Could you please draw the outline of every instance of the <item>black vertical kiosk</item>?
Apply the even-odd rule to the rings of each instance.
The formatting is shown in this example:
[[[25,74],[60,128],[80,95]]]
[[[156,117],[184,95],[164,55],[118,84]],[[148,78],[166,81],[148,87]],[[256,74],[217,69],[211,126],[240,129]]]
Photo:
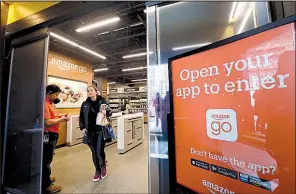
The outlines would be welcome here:
[[[4,136],[3,173],[2,177],[4,190],[10,193],[41,193],[41,182],[42,174],[41,170],[42,158],[44,125],[43,120],[44,114],[45,89],[47,64],[48,44],[49,40],[48,33],[48,29],[44,28],[33,33],[25,35],[21,37],[13,39],[12,44],[12,53],[11,60],[8,97],[6,115],[5,135]]]
[[[168,116],[169,133],[168,138],[169,153],[170,193],[226,193],[230,194],[247,192],[252,193],[295,193],[295,55],[296,17],[295,15],[232,37],[169,59],[170,109]]]

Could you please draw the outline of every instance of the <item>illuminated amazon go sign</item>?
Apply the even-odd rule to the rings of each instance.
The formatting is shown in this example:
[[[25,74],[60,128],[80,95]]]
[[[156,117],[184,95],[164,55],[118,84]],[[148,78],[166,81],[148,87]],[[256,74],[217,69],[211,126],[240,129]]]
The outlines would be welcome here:
[[[52,58],[51,61],[51,63],[55,65],[60,69],[66,71],[74,70],[80,72],[78,73],[83,73],[87,72],[87,68],[82,66],[78,65],[68,62],[58,59],[54,58]]]

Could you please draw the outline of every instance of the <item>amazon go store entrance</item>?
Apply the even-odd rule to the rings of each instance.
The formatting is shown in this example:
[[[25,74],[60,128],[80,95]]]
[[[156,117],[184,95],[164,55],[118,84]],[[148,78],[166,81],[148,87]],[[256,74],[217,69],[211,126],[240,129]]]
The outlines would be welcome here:
[[[6,49],[11,63],[4,142],[2,189],[10,193],[41,193],[43,188],[46,192],[81,193],[189,193],[269,193],[294,193],[295,183],[295,155],[282,149],[293,150],[295,131],[287,115],[294,115],[295,91],[290,89],[295,87],[294,75],[295,65],[295,43],[295,21],[292,17],[284,18],[295,14],[286,3],[278,4],[267,2],[176,2],[172,3],[114,2],[61,2],[32,16],[6,26],[6,36],[11,39],[11,49]],[[110,108],[114,114],[108,119],[109,125],[104,132],[96,126],[98,114],[102,118],[110,113]],[[44,128],[55,135],[44,133]],[[278,129],[283,132],[272,133]],[[99,118],[98,124],[104,125]]]
[[[145,3],[141,2],[130,3],[124,2],[111,3],[101,2],[92,2],[82,5],[91,10],[85,13],[68,20],[30,34],[13,42],[12,61],[8,115],[4,171],[4,190],[13,193],[52,193],[60,191],[64,193],[148,193],[148,146],[147,111],[146,24]],[[72,4],[77,6],[76,2],[69,2],[68,7]],[[98,120],[100,114],[105,122]],[[100,8],[93,11],[93,7]]]

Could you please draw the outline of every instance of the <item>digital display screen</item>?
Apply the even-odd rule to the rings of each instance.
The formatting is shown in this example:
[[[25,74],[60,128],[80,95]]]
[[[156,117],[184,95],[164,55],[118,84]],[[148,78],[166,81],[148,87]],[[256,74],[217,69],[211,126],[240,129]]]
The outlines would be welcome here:
[[[290,23],[216,48],[182,57],[171,61],[171,77],[173,100],[174,131],[176,170],[176,182],[198,193],[223,193],[227,194],[244,193],[295,193],[295,23]]]

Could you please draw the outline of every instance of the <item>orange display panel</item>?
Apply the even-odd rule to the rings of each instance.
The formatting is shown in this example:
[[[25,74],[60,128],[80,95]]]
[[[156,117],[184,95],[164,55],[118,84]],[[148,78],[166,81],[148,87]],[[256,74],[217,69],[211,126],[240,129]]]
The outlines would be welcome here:
[[[175,167],[176,183],[198,193],[295,193],[295,21],[284,25],[261,32],[217,47],[171,59],[170,73],[174,126]]]

